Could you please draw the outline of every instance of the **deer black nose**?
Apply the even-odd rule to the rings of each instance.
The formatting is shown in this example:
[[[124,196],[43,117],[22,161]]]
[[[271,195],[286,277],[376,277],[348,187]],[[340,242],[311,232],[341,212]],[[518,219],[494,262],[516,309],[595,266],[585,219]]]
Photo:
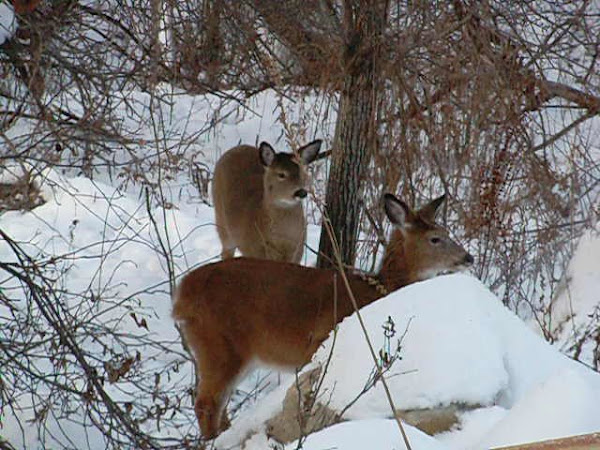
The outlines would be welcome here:
[[[470,265],[474,263],[474,259],[472,255],[467,253],[465,257],[464,258],[464,262],[468,265]]]
[[[307,195],[307,191],[304,189],[297,189],[299,190],[295,191],[294,196],[302,199],[306,197]]]

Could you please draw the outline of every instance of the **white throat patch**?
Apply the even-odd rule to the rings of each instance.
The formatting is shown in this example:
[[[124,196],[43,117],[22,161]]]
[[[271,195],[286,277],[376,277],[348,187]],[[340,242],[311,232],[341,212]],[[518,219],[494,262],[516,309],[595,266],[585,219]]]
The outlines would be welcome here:
[[[292,207],[297,205],[302,202],[301,201],[300,199],[281,199],[277,200],[276,205],[280,207],[287,208]]]

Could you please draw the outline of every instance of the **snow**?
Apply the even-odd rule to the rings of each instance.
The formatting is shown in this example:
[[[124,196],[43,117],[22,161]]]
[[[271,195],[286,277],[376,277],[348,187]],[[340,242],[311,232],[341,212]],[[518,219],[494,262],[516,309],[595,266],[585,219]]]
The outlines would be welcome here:
[[[16,18],[12,6],[0,0],[0,45],[13,36],[16,31]]]
[[[376,324],[387,314],[409,315],[413,318],[403,345],[406,350],[400,363],[400,370],[418,370],[412,378],[410,374],[391,378],[389,382],[392,392],[400,394],[396,405],[401,408],[424,406],[460,401],[485,405],[491,400],[508,412],[499,424],[482,434],[488,438],[483,442],[473,444],[473,449],[494,445],[505,445],[600,430],[600,376],[567,358],[536,335],[477,280],[466,275],[451,275],[413,285],[394,294],[390,298],[366,307],[363,316],[366,321],[372,316],[372,325],[368,328],[376,331]],[[411,342],[410,338],[412,329],[419,338]],[[439,384],[445,387],[436,395],[430,396],[439,389]],[[359,358],[355,346],[352,360]],[[437,353],[428,351],[432,345],[438,349]],[[357,368],[351,367],[347,373],[357,373]],[[431,380],[427,387],[421,380]],[[383,398],[376,407],[383,408]],[[384,397],[376,392],[370,395]]]
[[[427,408],[459,402],[490,404],[509,382],[508,372],[504,364],[504,349],[501,337],[495,327],[493,314],[483,308],[489,302],[497,302],[494,296],[475,280],[463,275],[441,277],[435,280],[413,284],[364,308],[361,313],[376,351],[384,346],[382,327],[388,316],[392,318],[399,334],[406,333],[401,343],[401,359],[389,376],[388,384],[397,398],[397,407],[403,409]],[[344,408],[366,383],[375,367],[356,316],[351,316],[343,321],[338,331],[332,358],[323,387],[327,392],[332,392],[331,405],[338,410]],[[367,392],[348,412],[348,418],[363,418],[389,415],[389,405],[380,387]],[[332,350],[333,340],[328,340],[315,356],[315,361],[324,362]],[[392,342],[391,348],[396,348],[397,336]],[[364,364],[357,364],[356,360],[363,360]],[[343,376],[352,372],[352,377]]]
[[[589,379],[583,374],[573,369],[562,369],[557,371],[547,379],[538,381],[511,409],[509,413],[503,418],[479,441],[477,448],[486,448],[503,445],[514,445],[539,440],[543,440],[598,431],[600,427],[600,381]]]
[[[76,323],[91,323],[109,327],[119,333],[120,339],[106,342],[116,352],[126,354],[151,339],[155,344],[142,346],[144,357],[140,370],[148,373],[148,383],[152,384],[153,376],[165,369],[171,380],[163,382],[166,391],[182,383],[182,376],[186,386],[191,385],[190,372],[180,376],[175,369],[181,353],[178,335],[170,318],[171,305],[167,283],[166,260],[156,250],[157,235],[142,199],[120,192],[113,187],[81,177],[65,177],[48,169],[43,175],[42,194],[48,202],[30,212],[6,211],[0,218],[0,227],[29,254],[41,260],[55,256],[62,262],[53,274],[65,272],[65,284],[69,293],[63,296],[65,315]],[[178,274],[194,265],[214,260],[221,251],[214,226],[206,225],[213,222],[213,210],[204,204],[193,204],[174,209],[153,208],[152,213],[164,240],[164,230],[169,230],[173,242],[170,251]],[[47,424],[61,442],[84,433],[91,433],[90,448],[105,449],[106,445],[99,434],[64,420]],[[118,401],[138,401],[142,392],[130,383],[124,381],[104,388]],[[10,414],[2,420],[2,436],[15,444],[21,441],[19,428]],[[110,361],[103,349],[92,336],[78,336],[81,345],[92,354],[96,353],[101,361]],[[49,373],[55,369],[49,359],[41,356],[34,362],[39,373]],[[34,423],[22,439],[23,446],[36,447],[37,434]],[[9,246],[0,240],[0,260],[5,263],[16,259]],[[22,410],[19,420],[22,425],[35,416],[35,408]],[[147,329],[138,325],[132,315],[146,320]],[[3,280],[2,289],[8,289],[17,281]],[[164,430],[162,434],[178,436],[179,430]],[[23,407],[33,406],[26,397],[19,401]],[[0,305],[0,317],[10,316]],[[151,405],[156,402],[142,400],[142,403]],[[43,394],[45,387],[40,387],[39,394]]]
[[[567,270],[566,276],[552,302],[549,318],[544,318],[543,326],[548,330],[557,341],[557,345],[566,353],[572,355],[578,342],[587,334],[593,333],[594,327],[598,317],[600,317],[600,221],[594,228],[590,229],[581,236]],[[593,339],[588,338],[577,358],[593,367]]]
[[[436,435],[436,439],[440,442],[444,444],[446,449],[460,449],[462,450],[472,448],[476,450],[477,447],[473,446],[473,442],[478,442],[482,436],[486,436],[508,413],[506,409],[499,406],[491,406],[493,407],[480,408],[470,411],[465,412],[460,418],[459,425],[453,430]]]
[[[402,450],[407,448],[399,432],[397,423],[393,420],[379,419],[364,419],[338,424],[320,432],[310,435],[301,447],[306,450],[336,449],[341,450],[367,449],[388,450]],[[405,429],[410,444],[413,449],[424,450],[444,450],[444,446],[433,438],[428,436],[413,427],[405,425]],[[297,448],[297,442],[285,446],[286,450],[292,450]]]

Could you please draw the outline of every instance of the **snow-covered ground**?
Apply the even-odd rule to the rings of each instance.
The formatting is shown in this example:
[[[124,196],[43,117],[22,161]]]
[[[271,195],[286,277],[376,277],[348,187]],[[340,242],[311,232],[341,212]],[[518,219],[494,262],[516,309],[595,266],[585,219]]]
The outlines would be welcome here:
[[[120,339],[77,335],[78,342],[97,358],[102,376],[110,355],[103,346],[109,346],[114,354],[143,355],[122,378],[105,385],[106,391],[124,407],[130,402],[143,405],[130,413],[137,418],[144,417],[144,406],[155,415],[157,407],[173,413],[168,422],[140,419],[145,432],[163,438],[197,437],[198,431],[188,391],[193,382],[192,363],[186,358],[170,314],[169,269],[180,275],[193,267],[217,260],[221,249],[214,227],[213,210],[194,196],[180,195],[182,188],[193,191],[185,177],[163,185],[173,206],[165,208],[149,203],[133,190],[117,190],[102,173],[95,181],[71,174],[46,170],[40,178],[45,204],[29,212],[6,212],[0,216],[0,229],[20,245],[25,252],[41,261],[56,259],[60,263],[51,273],[60,276],[55,284],[66,314],[75,324],[106,325],[119,333]],[[398,338],[402,337],[399,357],[386,375],[397,409],[431,408],[458,403],[476,406],[460,415],[457,427],[431,437],[409,425],[405,426],[413,449],[476,449],[600,430],[600,375],[563,356],[557,347],[550,346],[504,306],[485,286],[468,274],[458,274],[418,283],[391,294],[361,311],[376,349],[395,350]],[[346,421],[313,434],[302,444],[305,449],[402,449],[403,442],[380,383],[360,397],[343,415]],[[321,389],[332,408],[342,409],[357,397],[375,368],[355,315],[340,324],[335,341],[327,340],[303,373],[332,357]],[[80,424],[49,415],[46,434],[38,435],[39,401],[22,395],[14,400],[20,408],[5,409],[0,426],[0,436],[17,447],[40,448],[42,437],[48,448],[58,447],[57,442],[82,442],[81,448],[106,449],[103,438],[85,418],[86,408],[75,400],[70,408]],[[279,411],[287,389],[295,383],[295,375],[260,371],[252,373],[239,386],[245,392],[261,387],[236,413],[231,428],[215,441],[218,448],[239,447],[244,442],[248,450],[270,448],[263,422]],[[213,149],[206,161],[233,145],[268,140],[284,148],[285,130],[275,123],[280,110],[274,98],[238,113],[228,112],[213,133],[200,147]],[[582,262],[575,258],[570,269],[571,280],[579,280],[568,304],[584,314],[598,304],[599,238],[592,232],[581,245]],[[55,362],[40,352],[34,367],[42,375],[57,369]],[[184,98],[174,108],[175,117],[188,117],[195,104],[191,98]],[[291,122],[305,124],[311,108],[305,104],[288,117]],[[5,263],[17,260],[13,250],[4,240],[0,244],[0,261]],[[396,335],[386,343],[382,328],[389,315],[395,324]],[[306,141],[318,137],[330,138],[330,130],[318,136],[310,127],[300,133]],[[24,311],[31,306],[19,292],[11,306]],[[320,228],[309,226],[309,245],[316,247]],[[9,278],[1,280],[0,287],[6,292],[19,283]],[[6,305],[0,304],[0,321],[11,318]],[[202,113],[212,105],[199,105],[193,114],[206,118]],[[308,251],[303,263],[313,265],[315,256]],[[40,382],[41,397],[52,390]],[[165,245],[169,259],[164,256],[159,240]],[[296,449],[295,442],[285,448]],[[50,342],[47,350],[56,351]]]
[[[60,314],[69,325],[80,346],[103,362],[98,368],[101,376],[106,377],[108,370],[101,369],[116,355],[135,356],[137,351],[145,356],[133,369],[150,381],[156,373],[163,372],[174,378],[165,383],[165,390],[181,384],[189,385],[192,379],[188,370],[179,375],[172,367],[182,358],[178,335],[170,318],[170,303],[166,259],[157,252],[157,230],[168,230],[172,240],[178,239],[170,251],[178,272],[210,260],[219,253],[216,235],[212,226],[212,210],[203,204],[183,205],[181,210],[153,209],[158,227],[153,228],[142,199],[121,193],[113,187],[81,177],[68,178],[49,170],[42,185],[42,193],[48,202],[30,212],[9,211],[0,216],[0,228],[18,244],[24,252],[42,262],[56,256],[57,266],[49,265],[47,275],[56,278],[55,289],[60,292]],[[5,409],[0,435],[18,447],[39,448],[36,415],[41,407],[40,400],[23,396],[17,400],[21,409],[18,417],[11,417],[11,410]],[[101,437],[89,429],[89,423],[78,428],[66,420],[56,420],[50,415],[49,433],[45,434],[46,444],[52,449],[78,435],[82,439],[91,433],[89,448],[105,449],[106,445]],[[52,357],[57,351],[50,344],[42,346],[30,369],[41,374],[64,373],[55,380],[80,389],[79,369],[68,365],[64,369],[55,366]],[[158,399],[143,399],[145,395],[129,383],[129,377],[125,376],[121,381],[105,387],[115,401],[138,402],[149,407],[165,401],[157,384]],[[12,306],[25,311],[36,306],[31,300],[24,300],[21,293],[14,293],[10,288],[20,283],[5,277],[0,287],[14,297]],[[17,260],[15,253],[5,241],[0,241],[0,261],[5,263]],[[28,327],[18,327],[32,334],[29,338],[43,340],[43,327],[50,325],[36,314],[42,329],[33,331]],[[84,416],[85,406],[74,396],[74,417]],[[42,398],[52,390],[50,386],[40,382],[35,391]],[[0,315],[4,324],[11,325],[9,311],[1,304]],[[112,329],[120,338],[105,335],[101,327]],[[23,380],[4,379],[6,383],[19,385]],[[164,435],[178,434],[177,430],[164,430]],[[7,339],[8,326],[0,335]],[[11,336],[20,337],[11,329]],[[87,334],[96,330],[98,336]],[[28,426],[23,433],[22,426]]]

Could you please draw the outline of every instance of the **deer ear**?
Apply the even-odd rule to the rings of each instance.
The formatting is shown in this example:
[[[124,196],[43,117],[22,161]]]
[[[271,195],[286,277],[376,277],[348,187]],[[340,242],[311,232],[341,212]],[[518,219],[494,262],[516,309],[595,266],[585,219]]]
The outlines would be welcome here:
[[[386,214],[390,221],[396,226],[402,229],[407,228],[411,223],[413,214],[407,204],[400,200],[390,193],[386,193],[384,196],[384,206]]]
[[[275,158],[275,152],[271,145],[266,142],[261,142],[259,146],[259,155],[261,163],[265,166],[270,166],[273,162]]]
[[[314,161],[318,154],[320,150],[322,144],[322,140],[318,139],[300,148],[298,151],[301,161],[305,165],[307,165]]]
[[[440,207],[444,202],[446,198],[445,194],[433,200],[418,211],[418,216],[419,216],[426,221],[431,222],[429,223],[434,223]]]

